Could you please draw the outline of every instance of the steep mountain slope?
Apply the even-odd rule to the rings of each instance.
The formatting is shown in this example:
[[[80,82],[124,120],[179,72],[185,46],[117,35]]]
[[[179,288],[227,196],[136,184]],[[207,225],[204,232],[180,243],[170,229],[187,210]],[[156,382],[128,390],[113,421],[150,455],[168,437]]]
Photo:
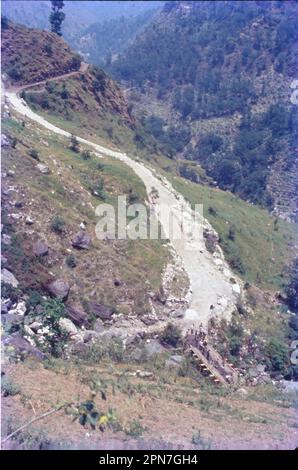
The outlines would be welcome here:
[[[167,2],[163,10],[120,58],[112,64],[111,70],[115,77],[124,81],[126,87],[134,88],[131,92],[131,100],[135,108],[135,113],[142,116],[146,126],[164,145],[164,149],[173,156],[178,154],[184,158],[194,160],[200,164],[222,189],[227,189],[252,202],[264,205],[278,214],[295,219],[297,215],[297,182],[295,178],[294,123],[296,108],[290,101],[291,90],[290,86],[295,74],[295,46],[297,39],[297,4],[293,2]]]
[[[30,93],[30,87],[28,93],[33,104],[42,108],[62,113],[70,119],[79,110],[84,110],[88,120],[92,117],[94,121],[99,119],[103,120],[107,115],[111,117],[115,116],[128,126],[133,124],[133,120],[130,115],[127,103],[118,85],[98,67],[83,65],[80,70],[81,62],[80,56],[72,51],[62,38],[53,33],[31,29],[18,25],[9,22],[6,28],[2,29],[2,70],[7,74],[8,82],[18,86],[42,81],[37,91]],[[65,81],[70,85],[66,86],[66,82],[57,84],[51,78],[66,74]],[[72,71],[82,72],[67,76]]]
[[[152,19],[157,9],[146,11],[137,15],[126,17],[114,18],[103,22],[91,24],[88,28],[78,32],[71,42],[72,46],[81,53],[86,61],[96,64],[110,63],[116,55],[126,49],[132,41]]]
[[[13,87],[3,95],[3,133],[0,140],[3,148],[2,291],[1,321],[3,325],[4,364],[2,368],[3,432],[6,448],[103,447],[145,446],[137,439],[144,434],[149,446],[215,448],[290,448],[294,446],[293,427],[297,427],[294,412],[294,399],[273,387],[269,374],[292,376],[287,346],[289,342],[288,314],[272,292],[266,293],[240,280],[227,265],[218,245],[220,241],[240,257],[246,240],[244,259],[248,262],[262,252],[263,258],[250,264],[247,279],[274,290],[281,285],[280,273],[293,256],[292,247],[296,243],[294,224],[279,222],[259,208],[250,205],[216,188],[206,188],[177,177],[175,162],[162,156],[156,147],[144,149],[145,129],[131,120],[126,102],[118,86],[98,68],[91,67],[74,75],[45,81],[36,87],[23,89],[22,98]],[[98,240],[95,229],[98,219],[95,209],[98,204],[108,202],[117,211],[117,196],[125,194],[129,203],[139,202],[158,209],[163,202],[176,209],[185,204],[181,193],[192,203],[204,202],[207,209],[205,216],[219,229],[221,241],[208,222],[204,220],[204,238],[197,243],[186,226],[186,249],[194,242],[195,256],[191,250],[184,256],[185,269],[176,253],[183,253],[184,244],[175,240],[175,252],[167,240]],[[179,325],[186,328],[219,312],[222,322],[210,322],[208,334],[211,343],[238,368],[241,390],[220,389],[212,383],[189,357]],[[73,416],[89,404],[107,425],[103,436],[99,431],[97,418],[89,430],[84,419],[74,422]],[[11,439],[9,434],[32,417],[32,411],[38,416],[51,408],[57,413],[29,426]],[[193,283],[196,312],[185,311],[190,295],[186,267]],[[255,366],[261,362],[269,371],[260,373]],[[266,261],[266,267],[257,275],[260,265]],[[65,130],[83,137],[77,140]],[[180,194],[174,191],[169,181],[169,177]],[[224,429],[218,426],[219,420],[225,423]]]
[[[2,67],[7,74],[10,81],[18,85],[35,82],[59,75],[78,70],[81,64],[80,56],[72,51],[62,38],[53,33],[44,31],[38,31],[33,29],[29,29],[23,26],[8,22],[8,24],[2,25],[1,45]]]

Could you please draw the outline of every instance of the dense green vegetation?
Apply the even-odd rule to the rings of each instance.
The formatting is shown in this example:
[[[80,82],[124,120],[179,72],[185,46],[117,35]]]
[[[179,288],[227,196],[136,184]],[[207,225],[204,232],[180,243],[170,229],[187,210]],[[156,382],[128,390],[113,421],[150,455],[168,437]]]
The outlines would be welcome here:
[[[162,13],[111,66],[111,71],[115,76],[138,88],[143,94],[154,88],[158,100],[165,101],[178,116],[179,125],[169,117],[167,122],[154,115],[145,118],[145,127],[162,143],[164,152],[172,157],[178,154],[198,162],[218,184],[220,188],[230,190],[246,200],[263,205],[271,209],[275,201],[269,185],[269,176],[277,161],[285,159],[285,171],[291,171],[292,124],[295,109],[291,109],[285,88],[287,82],[295,77],[295,44],[298,28],[297,6],[292,2],[208,2],[167,2]],[[231,129],[225,128],[225,119],[231,119]],[[196,127],[196,122],[205,124]]]

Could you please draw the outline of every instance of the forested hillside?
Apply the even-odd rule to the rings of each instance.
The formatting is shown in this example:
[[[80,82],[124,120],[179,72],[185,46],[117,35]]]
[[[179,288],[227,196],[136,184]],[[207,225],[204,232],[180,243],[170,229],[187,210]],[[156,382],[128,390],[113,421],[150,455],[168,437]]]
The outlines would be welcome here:
[[[86,59],[95,64],[100,64],[110,50],[115,53],[121,52],[127,43],[151,18],[154,11],[163,7],[164,1],[131,1],[127,2],[119,1],[68,1],[64,2],[65,21],[63,22],[62,29],[63,36],[72,47],[82,53]],[[45,29],[50,29],[49,19],[51,8],[50,1],[30,0],[23,1],[13,0],[2,0],[2,15],[15,22],[32,28]]]
[[[112,61],[114,55],[123,51],[135,37],[151,20],[157,9],[153,9],[128,17],[122,16],[119,18],[114,18],[101,22],[93,23],[75,36],[72,42],[73,46],[82,54],[87,61],[96,64],[101,64],[105,62],[109,65]]]
[[[297,4],[293,2],[167,2],[163,10],[120,58],[112,64],[111,70],[115,77],[134,89],[131,96],[137,114],[141,114],[145,125],[164,145],[164,150],[170,155],[197,161],[222,189],[230,190],[246,200],[263,205],[281,215],[297,220],[297,179],[295,168],[296,161],[293,152],[293,122],[296,109],[290,102],[291,83],[295,75],[295,47],[298,29]]]

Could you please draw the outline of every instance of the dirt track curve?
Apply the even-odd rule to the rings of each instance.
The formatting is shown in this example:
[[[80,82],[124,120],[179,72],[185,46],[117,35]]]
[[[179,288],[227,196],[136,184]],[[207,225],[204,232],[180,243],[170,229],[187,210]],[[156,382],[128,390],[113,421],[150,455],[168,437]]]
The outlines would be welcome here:
[[[197,327],[202,322],[205,326],[211,316],[218,316],[229,319],[233,310],[239,294],[240,285],[231,284],[230,277],[237,278],[230,270],[219,247],[213,255],[206,250],[202,235],[202,228],[213,230],[207,220],[202,217],[193,225],[193,212],[190,206],[181,195],[175,191],[169,181],[164,177],[159,175],[155,169],[150,168],[140,161],[136,161],[120,151],[115,151],[77,136],[78,141],[93,148],[96,152],[121,160],[131,168],[141,178],[145,185],[152,209],[159,217],[160,222],[174,249],[181,259],[190,281],[190,296],[189,307],[181,320],[181,325],[184,331],[193,325]],[[45,81],[10,89],[5,91],[5,98],[10,107],[22,115],[44,127],[52,132],[70,138],[70,133],[52,124],[29,108],[19,95],[20,91],[47,82]],[[168,219],[168,208],[170,208],[176,220],[175,224],[176,230],[171,232],[167,231]],[[81,70],[50,79],[55,80],[63,79],[87,70],[88,64],[83,64]],[[158,197],[152,200],[152,187],[157,191]],[[198,232],[202,236],[197,236]]]

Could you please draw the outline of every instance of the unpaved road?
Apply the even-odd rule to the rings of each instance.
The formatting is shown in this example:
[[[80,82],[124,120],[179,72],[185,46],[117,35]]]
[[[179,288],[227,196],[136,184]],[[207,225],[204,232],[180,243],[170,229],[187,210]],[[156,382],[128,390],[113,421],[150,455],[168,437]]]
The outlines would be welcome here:
[[[174,249],[181,259],[190,281],[190,298],[189,307],[181,321],[181,326],[184,331],[193,325],[197,327],[201,322],[206,325],[210,317],[215,315],[229,319],[238,295],[236,291],[240,289],[240,285],[233,286],[230,281],[231,275],[235,278],[225,261],[219,247],[213,257],[206,249],[202,237],[194,237],[193,234],[198,232],[202,227],[212,229],[208,222],[202,218],[192,229],[190,223],[193,213],[190,206],[181,195],[177,193],[167,179],[158,175],[155,169],[150,169],[143,163],[134,160],[123,153],[109,149],[77,136],[78,141],[105,155],[119,159],[129,166],[144,182],[151,204],[171,242]],[[14,89],[5,92],[7,103],[19,113],[55,133],[69,138],[71,134],[64,130],[55,126],[31,110]],[[166,208],[170,208],[177,218],[176,231],[181,231],[182,224],[181,211],[186,214],[183,218],[183,227],[182,238],[167,232],[168,212]],[[152,188],[158,191],[158,197],[152,202]]]
[[[44,85],[48,82],[51,81],[56,81],[57,79],[61,80],[67,78],[78,75],[79,74],[84,73],[87,71],[89,64],[82,62],[79,70],[66,73],[57,77],[50,77],[46,79],[36,82],[32,84],[21,85],[21,86],[14,85],[10,87],[10,90],[15,92],[18,93],[21,91],[37,86]]]

